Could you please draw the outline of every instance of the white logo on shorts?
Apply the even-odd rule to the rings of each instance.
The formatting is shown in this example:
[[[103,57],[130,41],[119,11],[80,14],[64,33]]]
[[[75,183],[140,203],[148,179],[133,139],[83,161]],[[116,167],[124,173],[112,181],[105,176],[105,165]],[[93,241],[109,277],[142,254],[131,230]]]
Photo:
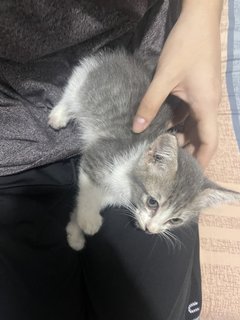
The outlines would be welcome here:
[[[188,307],[188,312],[191,314],[193,314],[201,310],[200,309],[199,306],[198,308],[199,303],[195,301],[191,303],[190,303]]]
[[[199,311],[200,311],[199,304],[197,301],[193,301],[195,302],[190,303],[188,307],[188,312],[191,314],[195,313]],[[192,319],[194,320],[198,320],[200,318],[194,318],[196,319]]]

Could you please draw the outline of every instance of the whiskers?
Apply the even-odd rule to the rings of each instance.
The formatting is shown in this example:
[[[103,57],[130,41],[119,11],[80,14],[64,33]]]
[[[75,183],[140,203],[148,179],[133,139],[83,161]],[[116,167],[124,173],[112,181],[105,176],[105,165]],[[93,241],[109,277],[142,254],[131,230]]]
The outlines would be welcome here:
[[[145,225],[144,221],[141,215],[138,214],[138,210],[136,206],[131,202],[129,201],[130,202],[125,202],[123,206],[123,208],[125,209],[121,210],[121,214],[122,214],[129,217],[134,222],[135,222],[136,227],[139,228],[144,229],[144,225]]]
[[[129,201],[130,202],[125,203],[124,206],[130,213],[134,215],[134,213],[135,213],[137,209],[135,205]]]
[[[121,210],[120,214],[121,212],[121,214],[129,217],[135,220],[136,220],[136,219],[135,215],[131,212],[127,210]]]
[[[126,203],[124,203],[124,205],[120,213],[123,215],[127,216],[134,220],[135,221],[137,221],[135,213],[136,209],[136,207],[130,202]]]
[[[169,230],[165,230],[160,233],[156,235],[161,239],[164,240],[167,245],[168,249],[171,253],[171,250],[181,249],[183,245],[183,244],[179,238],[170,231]]]
[[[169,230],[164,230],[159,233],[148,233],[147,231],[143,231],[155,238],[155,243],[154,241],[153,249],[150,251],[152,252],[154,248],[157,244],[159,240],[165,243],[168,249],[168,252],[173,252],[176,250],[181,250],[184,246],[185,248],[184,243],[180,240],[176,234]],[[144,219],[141,214],[138,214],[138,209],[133,203],[129,202],[128,203],[124,202],[124,208],[122,208],[121,213],[121,214],[126,216],[136,223],[136,225],[142,229],[143,230],[145,230],[146,226],[146,221],[144,221]]]

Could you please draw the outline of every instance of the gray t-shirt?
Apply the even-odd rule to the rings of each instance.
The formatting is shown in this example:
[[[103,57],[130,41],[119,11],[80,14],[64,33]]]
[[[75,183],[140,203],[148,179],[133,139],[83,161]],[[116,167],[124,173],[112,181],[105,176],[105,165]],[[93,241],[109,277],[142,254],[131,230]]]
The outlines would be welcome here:
[[[40,1],[36,0],[2,0],[0,6],[0,19],[1,23],[0,34],[0,176],[8,175],[70,157],[79,153],[79,139],[76,133],[77,129],[72,122],[67,128],[57,132],[47,126],[47,118],[50,111],[60,98],[64,87],[73,67],[79,59],[105,46],[112,46],[123,45],[133,51],[137,49],[150,59],[157,59],[165,38],[175,21],[179,12],[180,1],[163,0],[159,1],[137,0],[129,1],[97,0],[71,0],[67,1],[63,0]]]

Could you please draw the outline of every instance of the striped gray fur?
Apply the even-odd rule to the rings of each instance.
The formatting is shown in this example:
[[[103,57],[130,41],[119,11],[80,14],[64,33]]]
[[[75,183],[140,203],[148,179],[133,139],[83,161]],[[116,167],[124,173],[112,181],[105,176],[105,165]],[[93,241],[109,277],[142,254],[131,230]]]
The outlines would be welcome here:
[[[51,113],[49,119],[49,124],[56,129],[66,126],[70,120],[74,120],[80,128],[79,146],[82,150],[81,168],[79,177],[80,189],[77,206],[68,230],[69,239],[77,238],[72,233],[73,226],[76,222],[85,233],[92,234],[96,232],[102,223],[98,212],[108,205],[121,205],[131,208],[139,227],[151,233],[160,233],[165,234],[171,230],[188,222],[195,220],[202,209],[224,202],[240,201],[240,194],[222,188],[211,182],[205,177],[201,169],[193,157],[184,150],[179,147],[175,136],[167,132],[167,126],[173,118],[174,108],[169,102],[165,102],[151,125],[142,134],[134,134],[131,129],[134,115],[143,96],[151,81],[152,74],[140,58],[129,54],[122,50],[112,51],[103,51],[82,61],[74,70],[61,100]],[[77,245],[74,241],[68,240],[71,246],[77,248],[82,247],[82,243]],[[94,209],[98,216],[95,228],[93,228],[94,222],[93,215]],[[86,202],[94,202],[92,206]],[[97,200],[99,207],[95,208]]]

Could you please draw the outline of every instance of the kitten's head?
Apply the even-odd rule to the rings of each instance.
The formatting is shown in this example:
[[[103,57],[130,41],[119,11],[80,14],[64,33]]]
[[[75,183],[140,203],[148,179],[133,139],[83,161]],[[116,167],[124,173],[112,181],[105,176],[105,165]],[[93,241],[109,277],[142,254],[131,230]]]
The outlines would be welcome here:
[[[207,179],[203,174],[195,159],[184,150],[178,147],[177,141],[175,136],[171,134],[163,134],[157,138],[141,157],[133,171],[133,188],[132,192],[133,196],[132,200],[136,206],[135,214],[139,227],[144,230],[151,233],[160,233],[169,230],[186,223],[191,220],[198,217],[199,213],[204,209],[221,203],[240,202],[240,193],[222,188]]]

